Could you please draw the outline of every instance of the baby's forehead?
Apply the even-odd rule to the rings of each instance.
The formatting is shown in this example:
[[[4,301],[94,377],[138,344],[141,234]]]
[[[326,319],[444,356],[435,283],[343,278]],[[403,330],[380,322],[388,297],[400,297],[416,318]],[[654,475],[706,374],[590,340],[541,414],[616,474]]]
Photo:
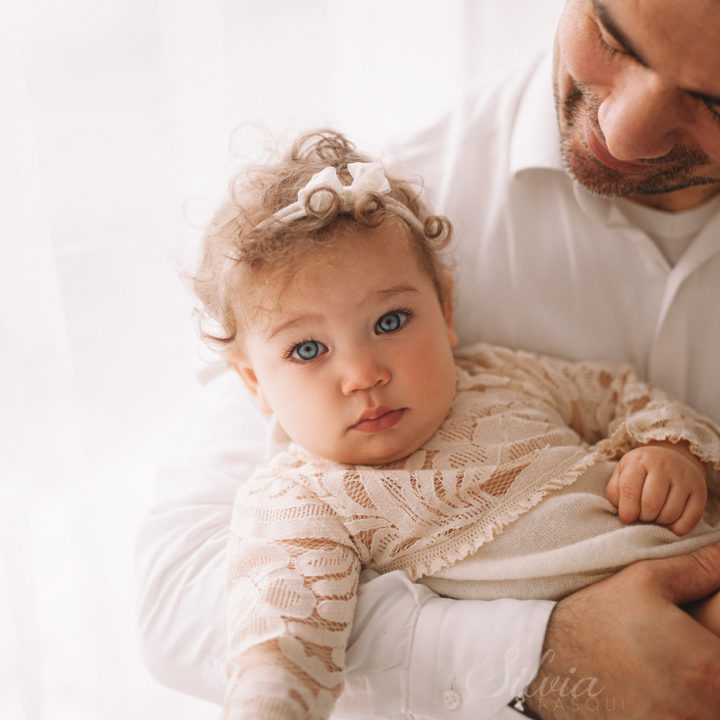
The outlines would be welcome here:
[[[354,272],[356,262],[360,259],[371,259],[380,267],[391,262],[391,257],[405,265],[417,256],[411,231],[402,221],[393,218],[374,228],[364,227],[355,223],[348,226],[339,226],[331,232],[324,232],[308,237],[290,238],[286,248],[280,248],[267,258],[267,262],[252,273],[255,281],[262,285],[263,293],[270,295],[282,295],[287,289],[295,286],[304,279],[312,277],[316,283],[322,283],[324,276],[335,276]]]
[[[361,312],[363,308],[394,297],[423,292],[434,292],[433,280],[419,262],[410,244],[403,240],[392,243],[392,248],[380,242],[359,238],[353,246],[339,244],[325,248],[292,264],[284,264],[248,279],[243,299],[243,313],[254,330],[262,330],[277,323],[283,316],[301,313],[318,316],[331,313],[337,308]]]
[[[308,293],[304,291],[312,280],[315,290],[322,292],[323,277],[330,277],[330,264],[319,255],[312,259],[305,258],[296,263],[283,263],[282,265],[255,271],[245,278],[244,287],[234,306],[235,313],[240,316],[248,329],[261,334],[265,334],[276,324],[299,308],[308,305]]]

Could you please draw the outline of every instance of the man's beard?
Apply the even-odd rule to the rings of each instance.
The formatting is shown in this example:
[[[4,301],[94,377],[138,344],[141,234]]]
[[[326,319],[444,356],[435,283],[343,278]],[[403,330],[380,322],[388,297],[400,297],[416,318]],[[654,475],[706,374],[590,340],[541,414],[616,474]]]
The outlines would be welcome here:
[[[574,81],[571,90],[563,100],[559,100],[556,80],[555,85],[555,98],[560,134],[561,152],[565,167],[572,177],[589,191],[600,196],[627,196],[665,193],[692,186],[716,183],[719,178],[698,174],[699,168],[715,164],[708,155],[698,150],[677,146],[664,156],[646,161],[647,171],[629,175],[605,165],[592,154],[585,139],[585,117],[589,118],[598,137],[605,142],[597,120],[600,101]]]

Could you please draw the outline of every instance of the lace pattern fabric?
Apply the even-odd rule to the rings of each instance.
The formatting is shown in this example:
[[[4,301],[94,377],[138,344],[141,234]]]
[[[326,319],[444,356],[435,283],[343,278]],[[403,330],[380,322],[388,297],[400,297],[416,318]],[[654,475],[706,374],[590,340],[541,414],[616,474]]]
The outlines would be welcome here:
[[[232,520],[228,575],[229,683],[225,712],[227,718],[326,718],[341,690],[344,650],[350,631],[358,577],[362,565],[384,572],[400,568],[413,579],[431,575],[469,556],[554,491],[570,485],[596,464],[617,458],[632,447],[652,440],[687,441],[694,453],[704,461],[720,467],[720,435],[712,422],[639,380],[631,366],[570,362],[479,344],[457,354],[458,393],[444,424],[425,446],[399,462],[377,467],[343,465],[320,459],[295,445],[261,468],[238,494]]]

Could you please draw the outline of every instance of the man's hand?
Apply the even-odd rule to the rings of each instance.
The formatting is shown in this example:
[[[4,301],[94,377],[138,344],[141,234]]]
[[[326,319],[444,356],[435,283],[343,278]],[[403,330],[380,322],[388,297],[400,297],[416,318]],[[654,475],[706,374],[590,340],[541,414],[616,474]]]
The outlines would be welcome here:
[[[646,720],[681,718],[696,720],[716,720],[720,715],[720,640],[677,606],[706,597],[720,588],[720,545],[712,545],[688,555],[636,563],[610,578],[590,586],[562,600],[553,611],[546,634],[542,664],[527,693],[527,706],[543,720],[597,720],[615,718]]]
[[[657,442],[633,449],[620,459],[606,488],[607,499],[618,509],[619,518],[624,522],[653,522],[667,527],[678,535],[683,535],[692,530],[701,518],[705,509],[707,498],[706,473],[705,466],[690,452],[685,443]]]

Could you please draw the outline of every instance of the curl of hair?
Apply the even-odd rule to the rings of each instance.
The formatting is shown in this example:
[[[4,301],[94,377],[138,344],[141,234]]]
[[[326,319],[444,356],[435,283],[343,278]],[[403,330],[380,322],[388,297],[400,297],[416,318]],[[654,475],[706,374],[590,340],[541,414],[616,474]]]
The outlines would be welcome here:
[[[424,224],[424,232],[426,237],[433,242],[433,246],[438,250],[445,248],[449,244],[452,233],[452,227],[450,222],[446,217],[437,215],[431,215],[426,218]]]
[[[359,223],[367,227],[377,227],[382,224],[386,216],[386,208],[381,196],[376,193],[366,193],[355,201],[352,214],[355,220]]]
[[[337,230],[356,225],[374,229],[393,216],[404,219],[411,232],[414,249],[422,267],[428,272],[442,300],[447,291],[442,278],[443,262],[438,253],[449,244],[452,233],[451,223],[442,216],[428,214],[411,182],[387,175],[391,190],[386,196],[369,192],[356,199],[350,211],[343,211],[341,199],[332,188],[318,187],[307,200],[307,215],[289,222],[274,218],[275,213],[295,202],[299,192],[314,174],[329,166],[334,168],[343,183],[350,184],[352,178],[347,169],[348,163],[372,161],[356,150],[355,146],[341,134],[332,130],[320,129],[301,135],[275,164],[245,167],[232,178],[227,195],[204,232],[201,261],[191,282],[199,302],[200,332],[209,345],[220,350],[229,350],[240,338],[249,313],[262,304],[256,302],[258,293],[279,277],[289,274],[296,262],[317,248],[331,246]],[[322,212],[313,211],[312,198],[319,192],[331,194],[331,203],[324,203]],[[397,202],[418,221],[411,225],[393,206]]]

